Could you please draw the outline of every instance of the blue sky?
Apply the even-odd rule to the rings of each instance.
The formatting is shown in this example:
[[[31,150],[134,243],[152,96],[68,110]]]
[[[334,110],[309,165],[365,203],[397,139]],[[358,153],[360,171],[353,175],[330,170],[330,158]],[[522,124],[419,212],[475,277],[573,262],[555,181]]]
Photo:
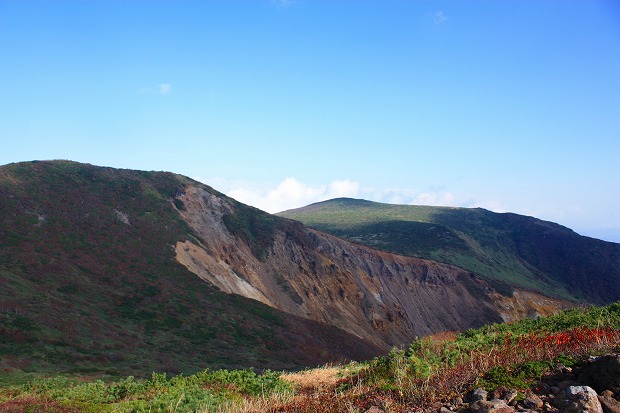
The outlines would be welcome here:
[[[615,1],[574,0],[396,1],[294,0],[282,1],[0,0],[0,164],[38,159],[68,159],[105,166],[177,172],[198,179],[240,200],[272,213],[341,195],[386,202],[477,207],[531,215],[563,224],[583,234],[620,242],[620,3]]]

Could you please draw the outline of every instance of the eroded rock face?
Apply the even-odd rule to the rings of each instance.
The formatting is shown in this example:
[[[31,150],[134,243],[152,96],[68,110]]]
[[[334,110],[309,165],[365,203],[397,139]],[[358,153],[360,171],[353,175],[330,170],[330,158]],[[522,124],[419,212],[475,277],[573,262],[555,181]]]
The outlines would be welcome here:
[[[515,289],[514,293],[512,297],[507,297],[497,293],[491,295],[504,322],[513,322],[528,317],[530,318],[542,316],[548,316],[557,312],[559,303],[558,300],[534,292]]]
[[[456,331],[513,318],[522,318],[532,313],[561,307],[565,303],[545,298],[544,305],[539,305],[542,296],[518,292],[514,298],[500,296],[481,278],[464,270],[432,261],[400,256],[352,243],[305,227],[294,221],[282,220],[272,235],[264,257],[258,259],[247,241],[230,233],[224,223],[225,215],[234,213],[234,208],[226,199],[213,194],[200,187],[187,187],[185,193],[177,195],[185,207],[178,212],[200,239],[176,243],[177,260],[197,275],[224,291],[255,299],[289,313],[333,325],[372,342],[385,349],[410,342],[417,337],[444,331]]]

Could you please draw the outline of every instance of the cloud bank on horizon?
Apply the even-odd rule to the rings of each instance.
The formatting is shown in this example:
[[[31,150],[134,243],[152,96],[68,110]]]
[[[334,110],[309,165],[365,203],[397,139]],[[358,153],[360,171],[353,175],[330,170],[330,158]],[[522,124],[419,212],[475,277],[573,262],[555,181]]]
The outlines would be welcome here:
[[[549,208],[544,206],[537,208],[509,209],[498,199],[478,200],[458,195],[441,189],[422,191],[409,188],[381,188],[366,186],[350,179],[334,180],[327,184],[309,184],[290,176],[277,183],[264,183],[216,178],[206,179],[196,176],[195,179],[206,184],[238,201],[270,213],[276,213],[309,205],[314,203],[342,197],[362,199],[389,204],[438,206],[472,208],[483,208],[496,213],[504,213],[508,212],[526,215],[553,222],[560,223],[572,218],[586,215],[582,208],[571,206]],[[577,233],[608,241],[620,243],[620,228],[585,228],[572,227]]]
[[[255,207],[270,213],[276,213],[331,199],[342,197],[364,199],[378,202],[395,204],[465,207],[482,207],[497,212],[507,212],[500,203],[495,201],[479,204],[471,200],[457,199],[451,192],[441,191],[427,192],[404,188],[380,188],[363,186],[358,182],[346,179],[342,180],[334,180],[324,185],[315,185],[302,182],[293,177],[288,177],[276,184],[265,184],[261,185],[245,181],[234,181],[222,179],[195,179],[213,187],[238,201]]]

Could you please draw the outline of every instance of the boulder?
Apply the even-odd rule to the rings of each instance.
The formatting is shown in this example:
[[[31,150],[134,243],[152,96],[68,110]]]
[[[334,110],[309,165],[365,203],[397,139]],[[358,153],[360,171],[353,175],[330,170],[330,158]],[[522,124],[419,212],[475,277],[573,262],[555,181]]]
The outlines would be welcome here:
[[[620,391],[620,354],[612,354],[610,355],[602,356],[587,364],[582,368],[579,377],[579,381],[584,383],[595,389],[596,391],[601,393],[605,390]]]
[[[612,392],[608,390],[606,390],[599,395],[598,398],[601,404],[604,413],[620,413],[620,401],[619,401],[612,396],[614,396]]]
[[[568,386],[565,391],[565,402],[562,407],[561,413],[603,413],[602,407],[597,394],[590,386]]]

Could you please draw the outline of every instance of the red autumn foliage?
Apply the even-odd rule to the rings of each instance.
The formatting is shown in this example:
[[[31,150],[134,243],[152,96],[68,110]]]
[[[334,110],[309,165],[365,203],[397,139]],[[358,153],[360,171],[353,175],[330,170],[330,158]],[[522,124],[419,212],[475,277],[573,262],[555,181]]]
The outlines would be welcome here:
[[[561,355],[581,358],[591,354],[600,354],[617,349],[620,344],[620,332],[610,328],[590,328],[581,327],[549,334],[532,333],[521,336],[513,336],[508,332],[497,344],[488,349],[475,351],[463,358],[462,362],[452,367],[447,366],[438,370],[427,379],[411,379],[407,384],[407,388],[395,390],[382,390],[371,388],[340,392],[335,391],[295,398],[292,402],[272,408],[269,412],[292,412],[299,413],[364,411],[372,406],[383,408],[389,407],[392,412],[410,411],[429,406],[438,401],[447,400],[466,391],[474,385],[476,380],[493,367],[510,366],[533,361],[552,361]],[[357,377],[357,385],[354,379],[343,380],[340,384],[345,383],[365,387],[358,382],[363,380],[363,374]]]

